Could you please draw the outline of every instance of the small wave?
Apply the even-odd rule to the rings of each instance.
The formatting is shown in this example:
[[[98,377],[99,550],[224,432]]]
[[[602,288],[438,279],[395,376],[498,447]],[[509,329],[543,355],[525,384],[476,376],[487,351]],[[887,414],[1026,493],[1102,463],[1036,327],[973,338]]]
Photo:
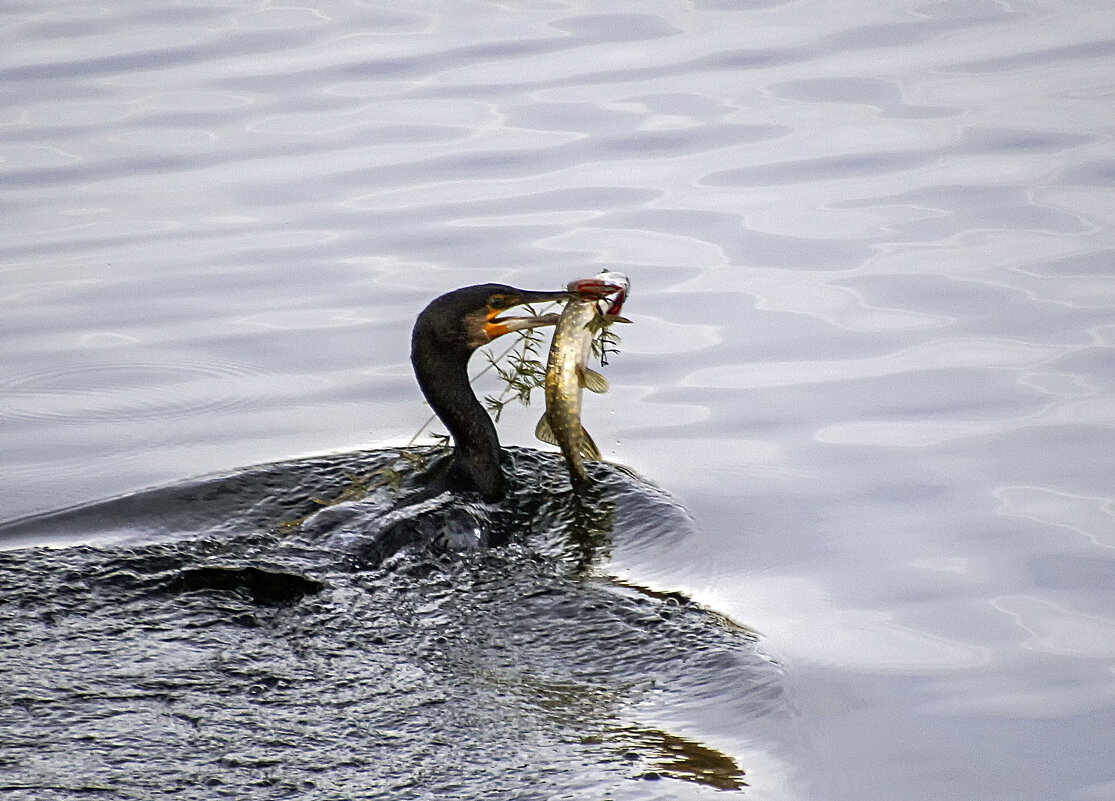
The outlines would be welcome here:
[[[237,390],[246,378],[257,378],[261,373],[243,365],[228,363],[164,363],[147,361],[119,362],[114,361],[24,373],[0,384],[0,420],[49,420],[80,424],[109,421],[120,422],[200,414],[216,410],[230,410],[250,403],[251,393]]]

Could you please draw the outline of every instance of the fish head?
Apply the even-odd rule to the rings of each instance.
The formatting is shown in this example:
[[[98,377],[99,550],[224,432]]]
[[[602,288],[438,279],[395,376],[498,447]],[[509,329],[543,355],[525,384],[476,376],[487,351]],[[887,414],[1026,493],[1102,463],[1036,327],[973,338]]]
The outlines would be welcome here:
[[[596,300],[601,314],[609,316],[619,315],[630,289],[630,281],[626,275],[618,272],[609,272],[605,271],[591,278],[573,280],[567,286],[567,290],[578,298],[589,300]]]

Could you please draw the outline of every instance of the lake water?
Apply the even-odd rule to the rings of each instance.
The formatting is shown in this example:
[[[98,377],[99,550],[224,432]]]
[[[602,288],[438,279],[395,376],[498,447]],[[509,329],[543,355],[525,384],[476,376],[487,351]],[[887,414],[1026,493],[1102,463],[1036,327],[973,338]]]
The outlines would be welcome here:
[[[706,758],[705,772],[635,771],[615,784],[564,739],[540,737],[534,757],[503,766],[523,797],[713,798],[733,789],[758,800],[1115,799],[1115,429],[1115,16],[1106,2],[794,2],[243,4],[216,1],[142,4],[7,3],[0,12],[0,459],[6,520],[253,465],[406,443],[428,417],[407,363],[411,321],[434,295],[486,280],[545,290],[608,268],[632,277],[621,351],[605,369],[612,392],[586,398],[585,422],[609,460],[630,466],[672,495],[693,521],[628,549],[620,528],[606,575],[633,586],[689,596],[710,612],[760,632],[732,640],[683,615],[660,635],[613,642],[626,679],[654,671],[650,654],[683,667],[688,643],[735,659],[661,673],[677,704],[583,697],[555,731],[568,732],[585,709],[613,705],[630,742]],[[151,786],[127,784],[128,762],[174,763],[135,741],[96,750],[98,715],[148,686],[123,669],[133,635],[89,596],[63,608],[76,622],[49,635],[26,621],[59,617],[51,593],[75,592],[108,561],[139,576],[131,549],[70,527],[40,541],[8,535],[6,626],[1,716],[7,716],[0,784],[16,797],[143,797]],[[265,738],[222,763],[229,776],[258,776],[253,797],[359,797],[360,776],[268,756]],[[378,575],[375,593],[349,586],[345,604],[252,623],[253,649],[313,629],[318,654],[342,645],[349,613],[369,626],[384,588],[418,605],[403,576]],[[60,732],[66,712],[49,681],[57,663],[86,698],[117,698],[85,714],[85,740],[36,742],[35,699],[50,699]],[[214,749],[240,725],[260,682],[250,678],[183,715]],[[515,624],[531,643],[501,644],[522,661],[550,644],[527,612],[589,649],[603,622],[575,624],[527,602]],[[403,672],[394,646],[363,643],[364,662],[389,675],[396,711],[438,684]],[[210,655],[242,646],[204,633],[161,642],[152,672],[185,659],[203,673]],[[310,752],[327,736],[286,705],[274,737]],[[540,403],[507,411],[499,427],[504,444],[530,446]],[[205,633],[215,612],[195,598],[174,614],[143,606],[168,632],[185,619]],[[516,744],[520,731],[499,739],[424,713],[432,738]],[[578,592],[542,568],[515,578],[514,597],[532,598],[532,581],[570,599]],[[154,731],[174,716],[174,706],[131,710],[120,726]],[[640,495],[617,513],[625,525],[667,509]],[[484,566],[438,568],[483,595]],[[596,587],[573,604],[587,619],[618,590]],[[497,708],[508,696],[486,685],[484,728],[504,725]],[[466,612],[446,613],[453,643],[474,639]],[[748,681],[777,689],[777,701],[740,704]],[[399,797],[447,797],[419,774]],[[431,660],[422,676],[461,676],[461,663]],[[180,797],[206,797],[183,767],[178,774]],[[717,785],[717,759],[740,767]],[[296,658],[271,655],[297,673]]]

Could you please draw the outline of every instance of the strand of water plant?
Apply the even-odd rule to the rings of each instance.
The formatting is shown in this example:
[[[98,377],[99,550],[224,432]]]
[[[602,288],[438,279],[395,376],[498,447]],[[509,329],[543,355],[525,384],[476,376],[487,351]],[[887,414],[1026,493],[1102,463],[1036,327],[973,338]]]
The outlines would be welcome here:
[[[540,359],[541,335],[536,328],[520,331],[520,338],[509,351],[497,359],[488,355],[490,364],[498,373],[505,386],[503,391],[498,397],[490,395],[485,397],[484,402],[497,425],[504,409],[510,401],[510,397],[514,393],[523,405],[529,405],[532,391],[544,386],[546,370]],[[500,367],[499,362],[509,354],[517,350],[521,351],[510,359],[511,363],[508,368]]]

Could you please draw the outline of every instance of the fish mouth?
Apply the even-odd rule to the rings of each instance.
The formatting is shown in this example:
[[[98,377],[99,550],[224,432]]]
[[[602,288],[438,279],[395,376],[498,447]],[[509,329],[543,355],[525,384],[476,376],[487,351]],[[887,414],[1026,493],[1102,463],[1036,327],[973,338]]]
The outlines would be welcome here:
[[[487,312],[483,328],[490,341],[507,333],[555,324],[560,316],[556,313],[551,313],[523,316],[498,316],[507,309],[492,309]],[[536,303],[560,302],[569,300],[571,293],[568,289],[557,291],[522,291],[516,297],[515,306]]]
[[[567,285],[567,290],[582,299],[591,300],[596,300],[602,314],[609,316],[616,316],[620,314],[623,305],[630,290],[630,282],[626,275],[616,272],[603,272],[591,278],[574,280]]]

